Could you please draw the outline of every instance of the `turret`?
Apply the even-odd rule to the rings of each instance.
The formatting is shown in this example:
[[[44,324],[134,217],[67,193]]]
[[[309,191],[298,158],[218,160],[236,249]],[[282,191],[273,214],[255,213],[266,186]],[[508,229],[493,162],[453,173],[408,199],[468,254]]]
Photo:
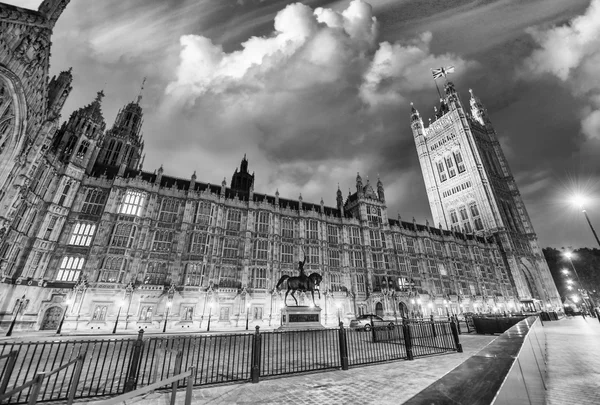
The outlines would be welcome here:
[[[363,192],[363,188],[362,179],[359,173],[357,172],[356,182],[357,194],[359,197],[362,196]]]
[[[72,163],[86,169],[93,160],[97,146],[101,139],[106,126],[101,109],[101,104],[104,93],[100,91],[93,102],[86,106],[72,113],[68,121],[60,129],[55,136],[53,143],[52,148],[58,155],[58,159],[64,163]]]
[[[240,165],[240,171],[236,168],[232,177],[231,184],[231,190],[247,193],[254,184],[254,174],[250,174],[248,171],[248,161],[245,153]]]
[[[99,154],[97,162],[105,165],[114,166],[120,166],[123,162],[128,168],[136,170],[140,165],[144,146],[141,131],[143,120],[143,112],[140,103],[142,98],[141,93],[135,102],[131,102],[118,112],[115,122],[112,128],[106,133],[102,149]]]
[[[385,203],[385,194],[383,185],[379,177],[378,176],[377,189],[377,193],[380,201],[384,203]]]
[[[72,89],[72,82],[73,78],[72,73],[72,67],[67,71],[61,72],[58,76],[54,76],[51,80],[48,87],[48,118],[52,120],[53,119],[58,118],[66,100]]]
[[[485,125],[488,121],[487,116],[487,112],[485,108],[478,97],[476,97],[471,89],[469,89],[470,96],[470,100],[471,114],[474,120],[481,124],[481,125]]]
[[[48,22],[49,27],[52,29],[56,23],[58,19],[68,4],[69,4],[70,0],[43,0],[38,9],[39,12],[45,16]]]
[[[343,218],[344,214],[344,209],[343,207],[344,205],[342,193],[338,183],[338,189],[336,195],[336,199],[337,207],[340,212],[340,214]]]

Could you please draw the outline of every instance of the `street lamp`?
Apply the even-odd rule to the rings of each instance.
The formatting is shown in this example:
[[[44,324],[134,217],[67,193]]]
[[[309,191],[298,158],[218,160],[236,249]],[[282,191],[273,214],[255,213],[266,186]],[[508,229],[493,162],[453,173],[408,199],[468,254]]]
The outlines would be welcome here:
[[[114,326],[112,333],[115,334],[116,332],[119,319],[120,313],[122,308],[125,303],[124,299],[119,302],[119,307],[118,312]]]
[[[166,308],[167,306],[166,312],[165,321],[163,329],[163,333],[167,332],[166,331],[168,319],[170,307],[171,307],[172,303],[170,300],[168,303],[167,301]]]
[[[572,260],[573,256],[572,252],[568,251],[564,253],[564,255],[568,260],[576,276],[580,289],[584,288],[576,269],[574,265]],[[588,299],[591,304],[591,307],[594,308],[596,306],[593,300],[589,294],[588,295]],[[568,284],[573,284],[571,283],[573,282],[569,283],[570,280],[567,281]],[[582,293],[582,298],[584,295],[582,291]]]
[[[340,307],[340,303],[338,302],[336,302],[336,306],[338,318],[338,326],[341,322]]]
[[[66,304],[65,311],[64,311],[60,322],[58,328],[56,332],[56,334],[60,334],[62,329],[63,323],[65,319],[65,317],[69,307],[70,306],[73,304],[73,300],[72,299],[68,299],[66,302]]]
[[[584,196],[580,195],[575,195],[572,199],[573,203],[579,207],[584,215],[596,240],[599,246],[600,246],[600,240],[594,228],[593,227],[586,210],[584,206],[587,200]]]
[[[19,301],[19,303],[14,317],[13,318],[8,330],[6,334],[7,337],[12,335],[12,332],[18,316],[22,306],[25,301],[25,295],[23,295],[23,296]]]
[[[209,314],[208,319],[207,332],[211,331],[210,330],[211,316],[213,304],[212,301],[209,305]]]
[[[247,310],[246,313],[246,330],[250,329],[249,328],[249,310],[251,305],[250,302],[247,302],[246,305]]]

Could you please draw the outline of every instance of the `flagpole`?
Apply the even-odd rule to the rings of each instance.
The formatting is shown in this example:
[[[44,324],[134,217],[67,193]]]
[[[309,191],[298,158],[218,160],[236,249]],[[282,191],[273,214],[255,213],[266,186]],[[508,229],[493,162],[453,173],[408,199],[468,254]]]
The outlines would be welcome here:
[[[438,86],[436,78],[434,76],[434,80],[438,94],[441,100],[441,98],[442,98],[440,90]],[[433,73],[433,69],[431,69],[432,71]]]

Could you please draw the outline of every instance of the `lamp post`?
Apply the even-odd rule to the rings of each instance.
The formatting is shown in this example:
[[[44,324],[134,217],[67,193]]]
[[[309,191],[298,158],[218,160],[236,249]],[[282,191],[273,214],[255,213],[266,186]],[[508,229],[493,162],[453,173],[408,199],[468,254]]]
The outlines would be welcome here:
[[[247,302],[246,305],[246,310],[247,308],[246,315],[246,330],[250,329],[249,328],[249,316],[250,302]]]
[[[210,330],[211,316],[213,304],[212,301],[209,305],[209,312],[208,319],[207,332],[210,332]]]
[[[126,286],[125,291],[125,296],[128,302],[127,313],[126,311],[125,318],[125,328],[127,331],[128,324],[129,310],[130,310],[133,294],[134,289],[136,288],[134,286],[131,282]]]
[[[584,301],[583,298],[585,291],[582,283],[574,265],[572,259],[573,255],[572,252],[565,252],[564,255],[568,260],[577,278],[578,283],[582,293],[582,301]],[[590,293],[587,293],[588,299],[591,306],[590,310],[596,306],[593,300],[589,294]],[[568,272],[563,271],[563,273],[567,274]]]
[[[172,304],[172,303],[170,300],[166,305],[166,312],[165,321],[163,329],[163,333],[167,332],[166,331],[168,321],[169,311]]]
[[[6,334],[7,337],[12,335],[12,332],[16,322],[16,320],[21,310],[22,306],[25,301],[25,295],[23,295],[23,296],[19,301],[17,309],[15,315],[12,320],[8,330]]]
[[[112,333],[115,334],[116,334],[117,327],[120,315],[121,310],[126,301],[122,300],[119,303],[119,307],[117,316],[115,322],[114,327]]]
[[[338,326],[341,322],[340,307],[340,303],[338,302],[337,301],[335,305],[336,307],[338,318]]]
[[[600,240],[592,224],[585,208],[584,205],[587,199],[583,196],[579,195],[575,195],[572,200],[573,200],[573,203],[577,205],[582,211],[598,244],[600,247]]]
[[[66,316],[66,314],[70,305],[72,305],[73,301],[72,299],[68,299],[66,302],[66,305],[65,310],[63,313],[61,320],[57,329],[56,334],[60,334],[62,329],[63,324]]]

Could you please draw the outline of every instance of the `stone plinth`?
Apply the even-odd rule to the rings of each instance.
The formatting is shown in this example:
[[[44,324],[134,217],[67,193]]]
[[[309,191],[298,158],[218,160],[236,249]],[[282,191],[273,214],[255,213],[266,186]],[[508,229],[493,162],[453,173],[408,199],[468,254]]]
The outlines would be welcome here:
[[[279,329],[287,330],[294,329],[323,329],[324,327],[321,322],[321,307],[297,306],[286,306],[281,311],[281,325]]]

